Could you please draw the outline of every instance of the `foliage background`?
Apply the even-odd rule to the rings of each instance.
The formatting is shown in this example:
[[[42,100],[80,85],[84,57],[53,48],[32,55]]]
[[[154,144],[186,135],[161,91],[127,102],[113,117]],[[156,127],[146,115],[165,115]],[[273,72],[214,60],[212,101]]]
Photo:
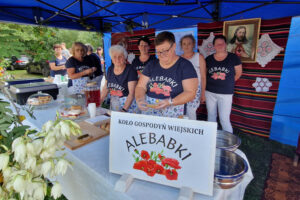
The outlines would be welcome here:
[[[35,61],[48,60],[52,58],[54,52],[52,48],[54,44],[59,43],[65,42],[67,47],[67,48],[71,48],[73,42],[79,41],[85,44],[88,43],[92,45],[95,48],[102,45],[102,34],[95,32],[80,31],[54,28],[42,26],[36,26],[15,24],[5,23],[0,22],[0,60],[4,58],[11,58],[12,55],[18,57],[21,55],[27,55]]]

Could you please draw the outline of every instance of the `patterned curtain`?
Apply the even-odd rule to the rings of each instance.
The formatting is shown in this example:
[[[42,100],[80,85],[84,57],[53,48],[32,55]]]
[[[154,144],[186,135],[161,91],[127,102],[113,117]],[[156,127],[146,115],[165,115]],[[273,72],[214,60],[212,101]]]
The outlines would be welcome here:
[[[276,101],[279,85],[285,52],[284,49],[270,62],[265,67],[261,67],[258,63],[243,63],[243,73],[241,78],[236,82],[231,115],[231,120],[233,127],[247,133],[253,134],[265,137],[269,137],[274,108]],[[273,42],[285,49],[289,33],[291,17],[272,20],[262,20],[261,22],[260,35],[268,33]],[[215,22],[213,23],[198,23],[198,45],[201,45],[203,40],[209,37],[210,32],[214,33],[215,36],[223,33],[223,22]],[[267,92],[261,91],[258,92],[253,85],[257,80],[263,80],[261,79],[267,80],[272,83],[272,85]],[[206,120],[207,116],[206,105],[204,104],[198,108],[198,114],[201,120]]]

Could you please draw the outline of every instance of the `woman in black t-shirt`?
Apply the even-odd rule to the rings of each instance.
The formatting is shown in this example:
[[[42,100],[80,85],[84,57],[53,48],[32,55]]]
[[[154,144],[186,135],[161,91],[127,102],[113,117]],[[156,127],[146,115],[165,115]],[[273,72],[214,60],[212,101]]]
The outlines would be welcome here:
[[[147,63],[152,60],[157,58],[155,56],[151,56],[149,53],[150,44],[151,44],[149,39],[147,38],[149,37],[141,37],[138,41],[138,46],[140,53],[140,55],[135,57],[135,58],[132,62],[132,67],[137,71],[138,75],[139,76],[140,76],[143,70]]]
[[[156,53],[159,60],[153,60],[148,63],[143,71],[136,88],[136,93],[135,95],[138,106],[142,113],[152,115],[170,117],[179,117],[184,115],[184,104],[194,99],[195,97],[198,85],[198,81],[196,72],[190,61],[176,55],[175,51],[176,47],[175,38],[173,34],[169,32],[161,32],[155,37]]]
[[[232,105],[232,99],[234,91],[234,87],[235,81],[239,79],[242,73],[242,65],[240,60],[238,56],[234,54],[227,51],[226,43],[226,39],[223,35],[219,35],[214,37],[213,43],[216,53],[211,55],[206,58],[207,70],[207,80],[205,96],[206,96],[206,104],[208,115],[208,121],[216,122],[217,114],[219,114],[219,117],[222,128],[224,130],[232,133],[233,131],[230,121],[230,116]]]
[[[68,59],[66,63],[67,73],[68,73],[68,77],[72,80],[73,90],[76,93],[82,93],[82,91],[86,84],[89,79],[94,79],[93,75],[94,73],[97,69],[95,64],[91,58],[92,57],[86,56],[87,50],[86,46],[82,43],[80,42],[76,42],[72,44],[71,53],[73,56]]]
[[[115,110],[119,110],[125,112],[137,112],[137,108],[136,104],[134,100],[134,95],[135,89],[137,82],[137,75],[136,71],[132,67],[132,66],[126,63],[127,53],[124,47],[119,45],[113,45],[109,50],[109,52],[113,65],[108,68],[107,73],[107,79],[101,94],[101,104],[110,92],[111,97],[111,105],[116,104],[112,100],[117,99],[118,106],[111,109]]]

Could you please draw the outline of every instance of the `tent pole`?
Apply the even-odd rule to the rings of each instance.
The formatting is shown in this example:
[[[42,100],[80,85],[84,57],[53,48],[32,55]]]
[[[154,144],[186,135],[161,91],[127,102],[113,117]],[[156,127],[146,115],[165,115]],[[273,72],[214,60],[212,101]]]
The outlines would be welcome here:
[[[78,0],[80,1],[80,18],[83,18],[83,7],[82,0]]]
[[[60,14],[61,14],[62,11],[59,11],[57,12],[53,15],[46,19],[42,21],[42,23],[46,23],[47,22],[51,19]],[[75,1],[71,3],[62,9],[65,10],[72,6],[78,2],[78,0]]]
[[[48,6],[58,10],[62,12],[64,12],[68,14],[74,18],[77,19],[79,19],[79,16],[74,15],[74,14],[67,11],[59,8],[55,6],[41,0],[35,0],[37,1]],[[77,2],[78,0],[75,1]]]

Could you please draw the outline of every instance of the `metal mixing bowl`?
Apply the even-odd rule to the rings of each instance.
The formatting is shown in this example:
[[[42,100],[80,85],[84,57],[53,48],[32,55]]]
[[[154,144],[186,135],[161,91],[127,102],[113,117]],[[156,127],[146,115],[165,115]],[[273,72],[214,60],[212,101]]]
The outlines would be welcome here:
[[[242,157],[235,153],[231,151],[220,149],[217,148],[216,150],[214,175],[215,175],[214,179],[215,187],[224,189],[228,189],[233,187],[242,181],[244,175],[248,170],[248,165],[247,163]]]
[[[234,151],[240,146],[241,142],[240,138],[233,134],[226,131],[220,130],[217,131],[217,136],[216,147],[222,149],[232,151]]]

